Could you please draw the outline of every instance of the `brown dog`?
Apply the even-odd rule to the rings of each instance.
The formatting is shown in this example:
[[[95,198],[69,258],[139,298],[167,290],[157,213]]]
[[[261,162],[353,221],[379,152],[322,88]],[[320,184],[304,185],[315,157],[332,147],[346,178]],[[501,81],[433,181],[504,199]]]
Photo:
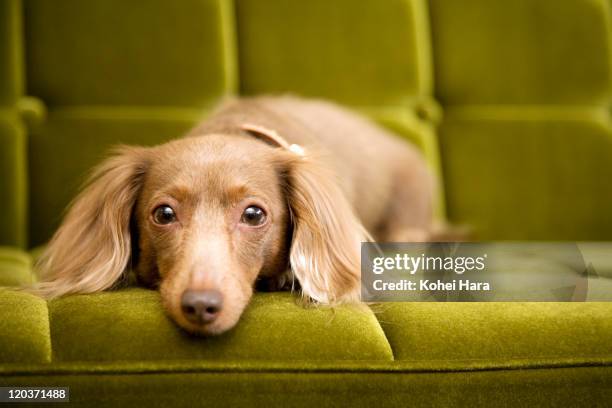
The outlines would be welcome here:
[[[72,293],[91,293],[111,288],[133,265],[140,282],[160,289],[166,311],[180,326],[194,333],[217,334],[234,327],[248,302],[258,276],[274,288],[292,286],[295,277],[305,297],[327,304],[358,300],[360,289],[360,242],[370,239],[367,230],[376,238],[389,241],[426,240],[431,222],[433,182],[425,163],[414,148],[366,120],[333,104],[287,97],[267,97],[231,101],[183,138],[155,147],[122,147],[97,169],[87,187],[79,194],[37,265],[42,279],[36,290],[47,298]]]

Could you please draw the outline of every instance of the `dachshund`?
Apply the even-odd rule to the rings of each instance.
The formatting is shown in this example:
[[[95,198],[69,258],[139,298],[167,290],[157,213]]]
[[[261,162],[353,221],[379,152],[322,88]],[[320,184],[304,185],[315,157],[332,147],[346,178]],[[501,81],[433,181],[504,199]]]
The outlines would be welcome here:
[[[335,304],[360,301],[360,244],[365,241],[426,241],[431,233],[435,181],[425,161],[414,146],[355,113],[329,102],[286,96],[263,96],[227,100],[207,119],[181,138],[153,147],[121,146],[95,170],[80,194],[75,199],[36,265],[40,278],[33,291],[47,298],[78,293],[93,293],[112,288],[133,272],[140,284],[159,289],[166,313],[181,327],[194,334],[215,335],[234,327],[257,287],[279,290],[299,287],[304,298],[319,304]]]

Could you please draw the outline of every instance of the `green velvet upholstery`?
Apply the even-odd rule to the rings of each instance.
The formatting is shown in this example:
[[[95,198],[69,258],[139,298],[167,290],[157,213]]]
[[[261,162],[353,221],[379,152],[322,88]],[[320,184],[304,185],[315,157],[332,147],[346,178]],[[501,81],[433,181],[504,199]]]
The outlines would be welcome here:
[[[431,126],[438,116],[438,107],[432,98],[433,90],[427,6],[423,0],[363,0],[357,8],[351,0],[313,0],[304,2],[279,0],[236,0],[236,22],[238,41],[238,56],[241,92],[248,95],[266,93],[296,93],[300,95],[327,98],[357,108],[416,144],[423,150],[434,173],[439,177],[440,171],[438,142]],[[437,217],[444,218],[444,195],[440,189],[436,211]]]
[[[395,303],[376,306],[382,310],[377,313],[397,360],[424,361],[429,362],[444,361],[448,363],[457,360],[472,360],[475,365],[506,364],[517,367],[536,366],[546,363],[597,362],[612,356],[612,344],[609,340],[612,333],[611,305],[605,302],[601,303],[512,302],[508,303],[498,302],[485,303],[473,302],[457,303],[415,302],[411,303]]]
[[[443,0],[430,0],[433,44],[437,90],[436,94],[443,105],[602,105],[608,102],[611,83],[610,36],[610,19],[607,0],[572,1],[546,0],[517,0],[503,3],[485,0],[468,0],[450,3]]]
[[[393,0],[389,1],[363,0],[358,8],[351,0],[294,2],[279,0],[237,0],[237,30],[238,34],[241,87],[242,91],[249,94],[268,92],[296,92],[303,95],[328,97],[348,104],[371,106],[408,105],[420,97],[426,97],[432,90],[427,21],[424,17],[425,2],[417,0]]]
[[[189,335],[178,329],[163,313],[158,292],[140,289],[133,289],[119,292],[77,296],[57,300],[50,303],[51,338],[54,345],[54,361],[153,361],[187,359],[191,361],[258,360],[282,361],[287,360],[392,360],[391,350],[376,318],[367,307],[347,306],[335,309],[323,308],[306,308],[296,303],[296,297],[288,293],[260,294],[252,302],[243,316],[243,323],[231,331],[221,336],[204,339]],[[363,333],[359,336],[354,336],[354,332]],[[122,339],[118,343],[110,339]]]
[[[509,407],[564,407],[605,406],[612,397],[611,371],[607,366],[589,368],[563,368],[528,370],[505,370],[460,372],[428,371],[389,373],[371,371],[359,373],[349,370],[318,370],[313,372],[257,369],[253,371],[231,370],[169,373],[154,369],[146,374],[105,375],[101,374],[73,375],[77,370],[52,376],[37,374],[25,376],[8,375],[0,378],[0,385],[29,386],[71,386],[71,404],[90,407],[108,406],[187,407],[199,406],[214,407],[276,406],[283,407],[331,407],[348,406],[352,407],[461,406],[467,407],[484,406]]]
[[[4,247],[0,246],[0,287],[6,286],[4,287],[18,286],[26,284],[30,284],[35,280],[32,272],[32,263],[31,258],[28,254],[21,250],[13,247]]]
[[[30,241],[31,245],[39,245],[44,243],[58,226],[65,212],[65,208],[85,181],[93,164],[99,162],[108,155],[108,148],[120,144],[151,145],[161,143],[187,131],[204,113],[195,109],[113,108],[58,108],[50,112],[45,126],[30,133],[29,156],[29,173],[45,176],[31,178],[30,183]],[[67,153],[69,160],[63,155],[48,155],[49,151],[61,151]]]
[[[88,169],[101,160],[109,147],[118,143],[152,145],[183,134],[224,95],[236,88],[236,67],[233,34],[233,3],[228,0],[187,0],[169,3],[163,0],[148,1],[146,5],[116,1],[83,2],[78,0],[40,1],[24,1],[24,38],[28,46],[25,51],[28,94],[38,96],[50,110],[45,122],[30,133],[28,160],[30,174],[36,175],[30,181],[30,246],[39,245],[47,240],[59,223],[65,208],[84,180]],[[49,151],[62,151],[60,155],[50,155]]]
[[[135,288],[45,301],[28,293],[5,288],[33,282],[32,265],[92,166],[104,158],[109,147],[118,143],[152,145],[180,136],[225,96],[235,94],[290,93],[336,100],[361,112],[420,146],[441,183],[437,216],[471,227],[477,239],[612,240],[612,138],[610,122],[612,31],[609,0],[359,0],[149,0],[138,2],[114,0],[1,0],[0,5],[0,195],[2,203],[0,246],[0,386],[71,386],[71,403],[84,406],[365,406],[609,406],[612,398],[612,303],[392,303],[331,308],[304,308],[291,293],[256,294],[236,327],[217,338],[192,337],[181,330],[163,313],[158,292]],[[592,269],[590,295],[612,293],[612,262],[609,245],[589,244],[581,247]]]
[[[2,86],[0,89],[0,106],[14,106],[23,92],[23,71],[21,55],[23,46],[20,35],[22,21],[20,8],[21,4],[19,0],[7,0],[0,3],[0,78],[2,78]]]
[[[467,406],[491,405],[503,397],[509,406],[589,406],[598,405],[612,397],[612,326],[609,303],[447,303],[405,303],[378,305],[368,308],[348,306],[331,309],[304,309],[290,293],[257,294],[237,328],[217,338],[207,339],[189,336],[178,330],[163,314],[157,292],[140,289],[127,289],[110,293],[75,296],[51,302],[47,310],[44,302],[29,294],[0,290],[0,313],[11,318],[0,322],[0,386],[39,385],[71,386],[71,402],[97,406],[108,405],[192,406],[196,404],[227,406],[259,403],[277,406],[336,406],[340,405],[371,406],[384,400],[384,406],[431,405],[443,406],[461,401]]]
[[[20,35],[22,27],[21,12],[20,8],[21,4],[18,0],[8,0],[0,2],[0,175],[0,196],[3,200],[3,212],[5,216],[0,224],[0,245],[11,245],[23,247],[27,245],[26,229],[27,211],[25,162],[26,152],[26,139],[24,127],[19,118],[18,106],[19,100],[23,93],[24,79],[22,59],[23,45]]]
[[[470,223],[478,239],[498,238],[520,240],[609,240],[612,233],[612,214],[609,210],[612,199],[612,190],[609,186],[612,175],[612,129],[602,112],[592,112],[588,109],[539,108],[531,110],[523,107],[503,108],[449,108],[446,120],[439,130],[445,159],[445,177],[451,217],[459,223]]]
[[[49,323],[49,313],[45,301],[33,295],[0,288],[0,331],[1,335],[0,354],[0,361],[4,364],[50,363],[51,358],[51,347]]]
[[[96,105],[170,106],[193,107],[211,103],[234,86],[233,51],[229,31],[231,27],[228,20],[232,17],[231,2],[227,0],[185,0],[170,3],[164,0],[149,0],[146,5],[118,0],[87,2],[76,0],[29,0],[24,2],[26,25],[28,93],[41,97],[49,106]]]
[[[0,196],[2,200],[3,210],[5,215],[0,223],[0,245],[11,245],[21,247],[25,247],[27,243],[27,216],[28,212],[26,178],[26,163],[25,159],[27,149],[25,128],[20,120],[15,107],[0,107],[0,174],[7,175],[0,177]]]
[[[612,237],[612,214],[608,210],[611,194],[605,180],[612,178],[612,137],[609,119],[609,102],[612,89],[610,16],[608,0],[578,1],[524,0],[502,3],[485,0],[469,0],[462,3],[431,0],[432,41],[435,65],[436,96],[445,107],[445,120],[439,132],[450,218],[473,226],[475,234],[480,239],[606,240]]]

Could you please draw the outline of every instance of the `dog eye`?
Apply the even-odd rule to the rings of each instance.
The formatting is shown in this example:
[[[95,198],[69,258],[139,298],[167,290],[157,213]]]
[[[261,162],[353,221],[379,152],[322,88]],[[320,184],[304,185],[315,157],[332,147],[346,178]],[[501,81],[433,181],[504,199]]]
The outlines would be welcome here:
[[[161,205],[154,210],[153,217],[155,223],[162,225],[166,225],[176,221],[176,216],[174,210],[170,206],[166,205]]]
[[[248,225],[253,226],[257,226],[261,225],[265,222],[266,218],[266,213],[262,208],[255,206],[248,206],[244,211],[241,218],[241,222]]]

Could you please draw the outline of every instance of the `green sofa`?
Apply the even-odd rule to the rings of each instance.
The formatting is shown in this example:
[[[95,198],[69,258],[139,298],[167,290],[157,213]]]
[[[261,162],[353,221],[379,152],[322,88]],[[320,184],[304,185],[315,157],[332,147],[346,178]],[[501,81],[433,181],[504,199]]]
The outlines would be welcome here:
[[[438,201],[438,217],[470,226],[479,240],[612,240],[612,128],[609,117],[612,94],[612,22],[608,0],[175,0],[0,0],[0,193],[3,217],[0,226],[0,287],[32,283],[32,261],[60,221],[65,208],[89,170],[115,143],[156,144],[181,135],[227,94],[291,93],[332,99],[359,110],[420,146],[444,186]],[[612,303],[398,303],[330,308],[302,308],[291,293],[258,293],[236,328],[217,338],[196,338],[182,332],[164,315],[157,292],[137,288],[44,301],[30,294],[0,288],[0,386],[70,386],[71,402],[84,405],[211,406],[610,406],[612,402]],[[612,268],[598,268],[599,282],[610,286]]]

